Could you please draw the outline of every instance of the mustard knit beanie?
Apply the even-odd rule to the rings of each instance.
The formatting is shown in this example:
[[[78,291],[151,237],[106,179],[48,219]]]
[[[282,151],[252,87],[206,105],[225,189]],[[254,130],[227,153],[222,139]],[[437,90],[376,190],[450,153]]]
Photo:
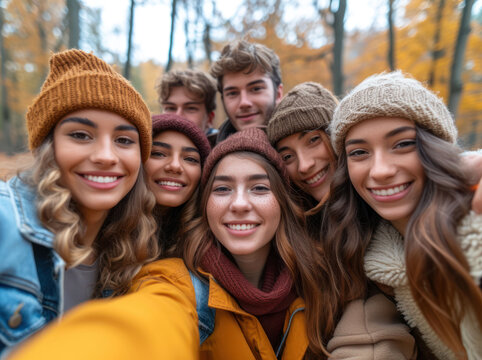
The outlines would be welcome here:
[[[76,49],[53,54],[50,60],[50,71],[43,85],[39,94],[29,108],[26,115],[30,149],[35,149],[41,144],[62,117],[74,111],[90,108],[114,112],[129,121],[136,126],[139,133],[142,158],[143,162],[149,158],[152,141],[151,132],[151,118],[149,110],[141,96],[128,81],[102,60],[92,54]]]
[[[290,90],[277,106],[268,123],[267,132],[270,143],[275,146],[278,141],[297,132],[319,129],[325,129],[331,121],[334,110],[338,102],[335,96],[321,85],[314,82],[306,82],[296,86]]]
[[[353,89],[340,103],[336,109],[330,127],[332,145],[337,155],[343,152],[346,134],[352,126],[364,120],[380,117],[398,117],[408,119],[437,136],[451,143],[455,143],[457,138],[457,131],[452,116],[441,99],[415,79],[404,76],[400,71],[385,73],[370,76]]]

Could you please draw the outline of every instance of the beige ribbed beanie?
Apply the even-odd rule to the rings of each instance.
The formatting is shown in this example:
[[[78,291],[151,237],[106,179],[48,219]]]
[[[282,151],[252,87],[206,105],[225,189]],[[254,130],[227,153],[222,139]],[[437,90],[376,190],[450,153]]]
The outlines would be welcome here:
[[[335,152],[338,156],[343,150],[346,134],[352,126],[364,120],[380,117],[399,117],[414,121],[416,124],[448,142],[455,143],[457,138],[457,131],[452,116],[441,99],[418,81],[403,75],[400,71],[389,73],[384,73],[371,76],[366,79],[357,86],[343,99],[335,110],[330,127],[331,140]]]
[[[139,133],[142,160],[146,161],[149,157],[152,142],[151,129],[152,124],[149,110],[141,96],[128,81],[102,60],[92,54],[77,49],[73,49],[51,55],[50,61],[50,71],[39,93],[28,110],[26,116],[30,150],[39,146],[61,118],[73,111],[91,108],[110,111],[118,114],[136,126]]]
[[[267,132],[270,143],[274,146],[281,139],[298,132],[322,128],[326,128],[330,122],[332,118],[334,110],[338,102],[334,95],[320,84],[313,82],[305,82],[296,86],[290,91],[286,95],[277,106],[268,123]]]

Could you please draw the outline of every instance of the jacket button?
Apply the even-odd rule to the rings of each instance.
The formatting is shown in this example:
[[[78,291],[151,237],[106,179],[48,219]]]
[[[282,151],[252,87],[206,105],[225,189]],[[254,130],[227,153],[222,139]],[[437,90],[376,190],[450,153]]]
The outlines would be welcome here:
[[[22,322],[22,314],[21,316],[20,311],[23,307],[24,305],[25,304],[21,303],[20,304],[11,316],[8,321],[8,325],[13,329],[17,328]]]

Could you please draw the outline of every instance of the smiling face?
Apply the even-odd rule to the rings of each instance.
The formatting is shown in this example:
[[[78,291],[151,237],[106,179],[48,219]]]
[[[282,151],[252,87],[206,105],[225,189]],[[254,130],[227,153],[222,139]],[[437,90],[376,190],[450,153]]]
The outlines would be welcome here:
[[[275,90],[272,80],[269,75],[258,69],[248,74],[244,72],[226,73],[223,77],[223,86],[222,97],[225,110],[232,124],[238,131],[244,129],[255,126],[266,124],[274,109],[282,97],[282,83]]]
[[[169,96],[162,104],[163,110],[166,113],[173,113],[195,123],[202,131],[206,130],[211,123],[214,117],[214,112],[208,113],[206,109],[206,106],[203,100],[196,97],[184,87],[180,86],[172,87],[170,91]]]
[[[363,121],[353,126],[346,135],[345,144],[349,177],[358,194],[383,218],[389,221],[403,234],[408,221],[417,206],[422,194],[425,183],[425,174],[416,150],[416,135],[414,122],[400,118],[387,118],[383,117]]]
[[[264,264],[270,250],[270,244],[280,223],[281,213],[279,204],[271,189],[271,185],[266,171],[259,163],[252,159],[234,154],[229,154],[220,161],[215,174],[213,183],[206,207],[206,213],[209,226],[215,237],[232,255],[239,264],[248,258],[253,262],[260,264]]]
[[[108,211],[118,204],[133,187],[137,179],[141,162],[141,156],[138,131],[135,126],[119,115],[105,111],[89,109],[73,112],[62,118],[55,127],[53,136],[55,159],[60,169],[62,185],[69,189],[80,211],[85,217],[100,213],[106,216]]]
[[[323,140],[328,138],[324,135],[323,130],[315,130],[307,132],[299,132],[286,137],[282,139],[275,145],[283,160],[288,172],[291,181],[302,190],[310,195],[318,201],[321,201],[324,196],[328,193],[334,170],[333,166],[334,158],[329,151],[330,144]]]
[[[154,137],[151,155],[145,165],[148,186],[154,194],[158,205],[169,207],[176,207],[181,205],[188,201],[198,186],[201,174],[201,163],[199,151],[191,140],[186,136],[178,131],[168,130],[160,133]]]

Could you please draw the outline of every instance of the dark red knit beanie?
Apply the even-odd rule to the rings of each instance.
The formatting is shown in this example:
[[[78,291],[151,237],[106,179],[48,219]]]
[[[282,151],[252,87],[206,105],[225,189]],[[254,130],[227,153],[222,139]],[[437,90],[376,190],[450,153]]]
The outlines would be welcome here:
[[[256,153],[267,159],[275,168],[288,184],[289,180],[285,167],[279,154],[271,145],[265,132],[259,128],[248,128],[248,129],[236,132],[225,140],[216,145],[211,152],[206,160],[203,171],[201,182],[203,188],[206,184],[211,172],[216,164],[225,156],[232,153],[246,151]]]
[[[201,159],[201,163],[204,164],[207,157],[211,150],[209,142],[206,136],[200,128],[194,123],[175,114],[165,113],[167,114],[153,115],[152,118],[152,134],[153,138],[161,132],[168,130],[178,131],[188,137],[194,144],[199,151]]]

